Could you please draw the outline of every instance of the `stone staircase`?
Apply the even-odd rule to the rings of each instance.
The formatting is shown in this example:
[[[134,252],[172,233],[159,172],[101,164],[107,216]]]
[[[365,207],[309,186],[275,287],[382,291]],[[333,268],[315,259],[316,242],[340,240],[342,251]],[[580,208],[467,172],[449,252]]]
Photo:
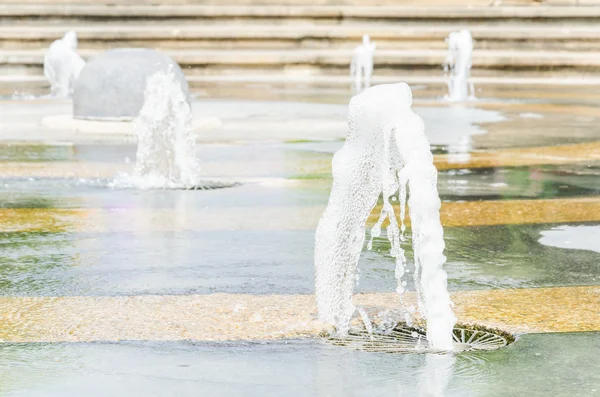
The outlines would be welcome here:
[[[367,32],[378,45],[375,60],[375,82],[405,80],[411,82],[442,83],[441,64],[445,56],[444,38],[452,31],[469,28],[475,40],[473,76],[481,82],[527,81],[546,84],[564,81],[590,82],[600,78],[600,8],[592,1],[553,1],[540,4],[521,0],[505,1],[499,6],[490,6],[489,1],[475,0],[422,1],[417,8],[406,0],[286,0],[275,4],[270,0],[243,0],[230,4],[215,0],[171,0],[153,4],[152,0],[117,0],[100,2],[89,0],[36,0],[37,5],[14,0],[4,0],[0,7],[0,84],[3,88],[0,93],[20,88],[44,86],[42,67],[44,53],[49,44],[71,28],[78,32],[81,53],[86,59],[105,49],[124,47],[143,47],[156,48],[169,54],[180,63],[193,86],[217,82],[287,82],[349,85],[348,71],[352,50],[360,41],[363,34]]]

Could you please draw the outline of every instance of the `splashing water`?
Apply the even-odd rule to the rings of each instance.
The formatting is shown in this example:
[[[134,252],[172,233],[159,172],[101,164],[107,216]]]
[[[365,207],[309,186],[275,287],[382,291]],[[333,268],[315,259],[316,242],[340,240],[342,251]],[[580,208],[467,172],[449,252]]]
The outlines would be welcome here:
[[[334,181],[328,205],[318,225],[315,246],[315,286],[319,320],[335,325],[340,335],[348,332],[350,320],[356,309],[352,301],[356,269],[365,239],[365,224],[380,195],[384,195],[380,219],[373,228],[372,236],[378,236],[385,219],[390,220],[386,232],[396,264],[397,291],[402,294],[406,260],[402,247],[407,186],[410,194],[408,200],[412,229],[413,248],[415,255],[415,283],[419,297],[419,310],[427,321],[427,337],[432,348],[452,350],[452,330],[456,320],[447,288],[447,276],[442,266],[445,262],[443,232],[439,217],[440,201],[437,190],[437,175],[422,119],[411,110],[412,92],[406,83],[375,86],[352,98],[349,110],[349,134],[343,147],[335,154],[332,165]],[[400,228],[390,199],[396,191],[400,191]]]
[[[448,54],[444,63],[444,71],[448,80],[448,94],[445,98],[452,101],[460,101],[475,97],[474,88],[473,84],[469,82],[472,63],[473,41],[471,34],[468,30],[460,30],[462,31],[450,33],[446,41],[448,44]]]
[[[359,92],[370,87],[371,78],[373,70],[373,58],[376,47],[376,44],[370,42],[370,38],[367,34],[363,35],[363,40],[362,44],[356,47],[353,53],[351,64],[351,76],[354,80],[353,87],[356,92]]]
[[[72,93],[74,84],[85,64],[85,62],[77,52],[78,43],[77,34],[73,31],[68,31],[62,38],[53,42],[46,53],[44,59],[44,74],[50,83],[51,87],[51,95],[58,97],[69,97]]]
[[[447,394],[445,393],[453,374],[456,361],[456,357],[453,355],[427,354],[425,360],[425,365],[418,377],[418,397],[443,397]]]
[[[159,71],[148,78],[144,96],[144,103],[139,115],[134,121],[138,142],[135,167],[133,177],[123,176],[118,177],[115,185],[127,185],[143,189],[154,188],[195,188],[200,184],[199,176],[200,166],[195,154],[196,135],[191,128],[191,110],[179,83],[172,72]]]
[[[358,307],[357,310],[358,311],[360,315],[365,328],[369,335],[373,335],[373,325],[366,310],[362,307]]]

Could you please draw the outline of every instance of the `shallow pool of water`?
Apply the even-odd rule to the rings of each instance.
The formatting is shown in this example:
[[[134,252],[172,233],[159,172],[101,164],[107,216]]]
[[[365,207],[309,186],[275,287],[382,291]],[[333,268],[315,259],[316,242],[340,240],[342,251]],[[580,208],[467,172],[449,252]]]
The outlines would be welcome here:
[[[36,302],[25,297],[70,297],[82,324],[86,321],[86,309],[73,302],[82,296],[203,295],[216,293],[300,296],[313,293],[314,230],[329,196],[332,154],[343,145],[347,97],[334,92],[310,103],[197,101],[194,108],[224,119],[222,130],[205,133],[197,150],[206,179],[241,182],[236,187],[206,191],[169,190],[147,191],[110,187],[117,172],[131,172],[135,157],[135,144],[122,138],[105,140],[66,130],[39,129],[42,117],[70,110],[70,103],[42,100],[10,104],[11,118],[3,120],[7,139],[28,141],[0,144],[0,295],[11,322],[35,330],[35,320],[26,316]],[[597,332],[521,335],[515,344],[498,351],[447,355],[400,355],[358,352],[316,339],[214,343],[198,341],[136,341],[79,343],[0,343],[0,396],[142,395],[355,396],[600,396],[599,334]],[[600,285],[600,254],[592,241],[582,242],[582,233],[595,233],[600,224],[595,205],[600,191],[598,157],[593,146],[557,160],[561,153],[525,165],[440,169],[438,185],[442,202],[456,212],[444,212],[447,265],[450,289],[454,291]],[[562,99],[558,90],[523,91],[517,100],[500,87],[478,102],[455,106],[418,94],[416,110],[424,117],[435,155],[462,157],[499,149],[563,145],[600,141],[595,94],[582,89]],[[362,252],[357,292],[391,292],[396,288],[387,239],[376,239],[373,250]],[[24,312],[15,314],[9,298],[17,297]],[[413,255],[409,237],[404,246],[410,259]],[[214,307],[233,311],[230,301]],[[251,318],[254,327],[261,327],[261,317]],[[520,155],[527,159],[538,154],[533,150]],[[413,288],[411,275],[406,276],[408,290]],[[243,327],[249,324],[228,323],[222,326]],[[128,322],[120,316],[117,328]],[[562,206],[547,206],[561,199]]]
[[[313,340],[296,340],[262,343],[139,342],[58,344],[0,344],[0,374],[3,380],[0,391],[4,396],[128,396],[132,394],[150,396],[166,395],[191,396],[206,395],[285,396],[436,396],[485,397],[514,395],[587,397],[600,394],[600,363],[596,353],[600,347],[600,333],[581,333],[577,334],[534,334],[522,336],[519,341],[505,349],[493,352],[467,353],[456,355],[405,355],[359,352]]]

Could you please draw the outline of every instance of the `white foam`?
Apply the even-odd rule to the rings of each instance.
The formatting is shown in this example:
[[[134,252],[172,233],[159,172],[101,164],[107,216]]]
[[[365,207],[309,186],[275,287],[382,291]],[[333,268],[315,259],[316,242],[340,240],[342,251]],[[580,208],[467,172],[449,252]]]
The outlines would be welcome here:
[[[470,82],[470,72],[472,65],[473,41],[471,34],[468,30],[462,30],[458,32],[451,32],[446,41],[448,44],[448,54],[444,63],[444,70],[447,74],[448,84],[448,94],[445,98],[451,101],[463,101],[475,97],[474,85]]]
[[[316,291],[319,320],[336,325],[339,333],[348,332],[349,322],[355,311],[352,299],[356,269],[365,239],[365,224],[379,197],[383,195],[383,206],[380,219],[373,228],[371,236],[377,236],[385,219],[390,220],[386,232],[396,264],[397,291],[402,294],[406,260],[401,245],[403,238],[404,204],[408,185],[408,203],[412,225],[412,237],[416,269],[413,276],[419,297],[419,310],[428,322],[427,337],[432,348],[452,350],[452,329],[456,321],[447,289],[447,276],[442,266],[445,262],[443,232],[439,217],[440,201],[437,190],[437,175],[422,119],[412,111],[412,92],[406,83],[374,86],[351,99],[348,119],[349,131],[345,144],[334,156],[332,168],[334,180],[328,205],[317,227],[315,250]],[[390,198],[399,190],[400,192],[400,227]]]
[[[46,53],[44,59],[44,74],[51,86],[51,95],[58,97],[69,97],[72,93],[74,84],[85,64],[83,58],[77,53],[78,41],[75,31],[68,31],[62,38],[53,42]]]
[[[138,142],[135,167],[133,176],[120,175],[115,182],[115,186],[128,186],[145,189],[156,188],[190,188],[198,186],[200,182],[200,166],[195,154],[196,135],[191,127],[191,110],[179,83],[172,72],[159,71],[148,78],[144,98],[144,104],[138,116],[134,121]]]
[[[370,87],[371,80],[373,69],[373,60],[376,44],[370,42],[370,36],[364,34],[362,44],[356,47],[353,53],[351,64],[351,76],[354,80],[354,91],[359,92]]]

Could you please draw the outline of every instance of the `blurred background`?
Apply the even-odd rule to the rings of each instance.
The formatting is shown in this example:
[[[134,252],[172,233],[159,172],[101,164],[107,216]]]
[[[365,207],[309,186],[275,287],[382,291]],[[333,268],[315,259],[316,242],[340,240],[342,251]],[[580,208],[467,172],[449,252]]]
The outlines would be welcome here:
[[[44,54],[50,44],[71,28],[78,33],[79,52],[86,60],[107,49],[127,47],[155,48],[168,54],[181,65],[195,94],[200,96],[258,98],[291,96],[325,100],[329,94],[346,96],[350,89],[349,67],[353,49],[360,43],[363,34],[368,34],[377,45],[374,62],[373,84],[406,81],[412,85],[424,84],[428,89],[415,95],[443,95],[446,91],[441,65],[447,53],[445,39],[452,31],[469,28],[474,40],[472,77],[478,90],[514,90],[526,85],[587,84],[598,82],[600,66],[600,8],[596,0],[550,0],[541,2],[528,0],[422,0],[417,2],[402,0],[225,0],[121,0],[103,1],[81,0],[38,0],[31,2],[3,0],[0,9],[0,95],[10,95],[16,92],[45,93],[49,87],[42,70]]]

